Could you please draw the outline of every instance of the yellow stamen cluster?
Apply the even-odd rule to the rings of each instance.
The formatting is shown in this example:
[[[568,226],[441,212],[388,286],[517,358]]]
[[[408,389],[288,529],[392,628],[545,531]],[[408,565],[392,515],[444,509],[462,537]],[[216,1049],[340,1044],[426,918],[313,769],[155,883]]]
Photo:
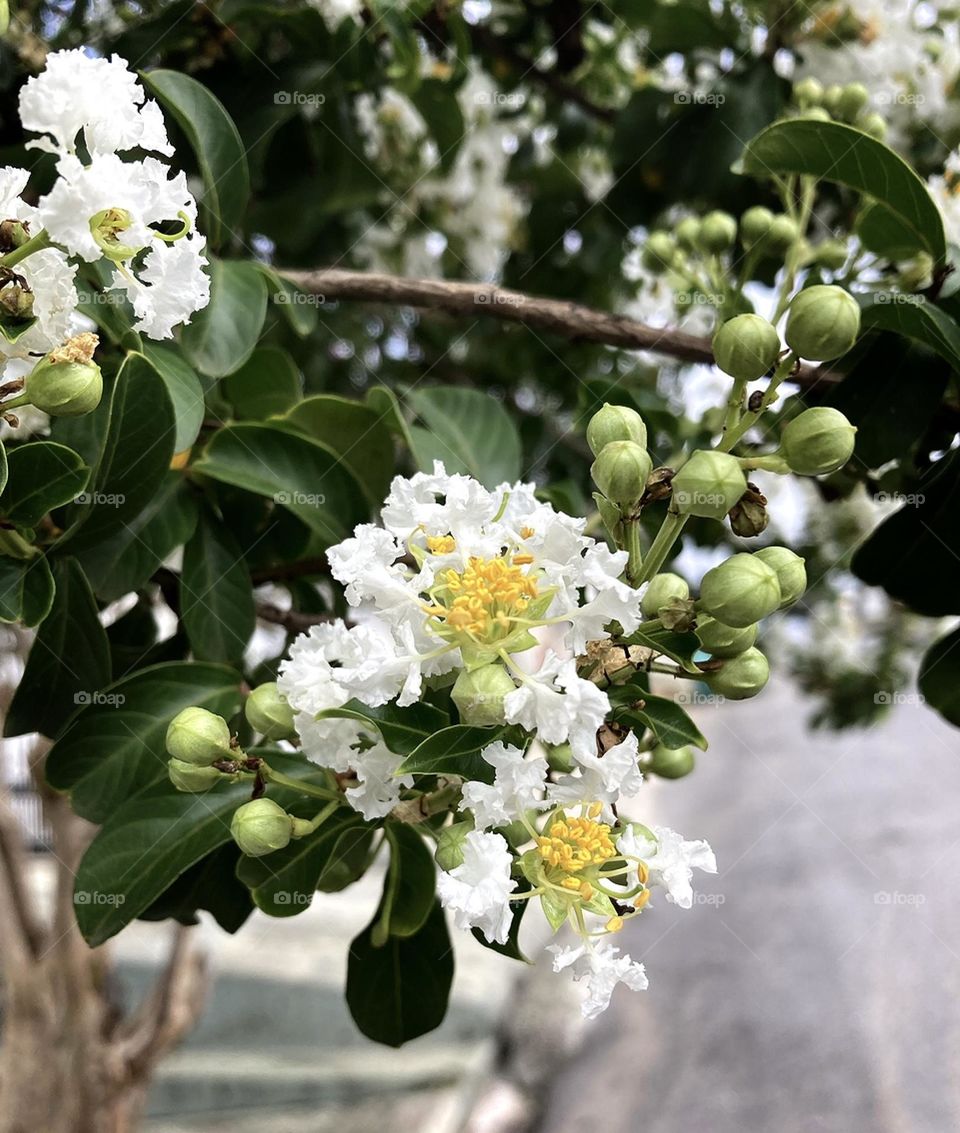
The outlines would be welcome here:
[[[521,568],[533,561],[529,554],[502,555],[491,559],[471,557],[463,573],[451,568],[440,575],[441,586],[447,593],[448,601],[430,606],[429,612],[446,623],[452,629],[483,639],[488,638],[497,630],[509,632],[514,619],[522,615],[531,600],[540,595],[536,579],[523,573]]]
[[[549,865],[571,875],[575,874],[591,866],[598,866],[614,857],[617,852],[610,837],[610,826],[588,818],[570,817],[555,820],[546,832],[537,839],[541,857]],[[584,884],[572,875],[561,882],[564,888],[581,891]]]
[[[428,551],[432,554],[447,554],[453,552],[456,546],[456,542],[453,536],[448,534],[440,536],[428,536],[426,539],[426,544]]]

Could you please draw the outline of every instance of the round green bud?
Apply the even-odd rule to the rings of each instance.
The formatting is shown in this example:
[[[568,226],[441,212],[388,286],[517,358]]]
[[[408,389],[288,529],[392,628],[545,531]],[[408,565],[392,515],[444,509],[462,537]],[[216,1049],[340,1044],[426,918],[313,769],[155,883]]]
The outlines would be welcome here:
[[[722,519],[738,501],[747,489],[747,482],[737,459],[729,454],[708,450],[696,450],[674,476],[672,484],[672,496],[675,508],[683,515],[693,515],[707,518]]]
[[[439,867],[443,870],[448,872],[460,866],[464,860],[464,843],[467,835],[474,830],[474,821],[459,821],[443,828],[437,836],[437,844],[434,856]]]
[[[275,682],[269,682],[259,686],[251,692],[244,705],[244,712],[247,720],[251,727],[269,741],[274,741],[294,738],[297,734],[294,725],[294,713],[287,701],[280,693]]]
[[[606,403],[592,417],[587,425],[586,436],[588,444],[594,456],[598,456],[606,445],[618,441],[631,441],[645,449],[647,442],[647,431],[645,423],[639,413],[629,407]]]
[[[760,315],[745,313],[725,321],[718,329],[713,338],[712,346],[717,365],[726,373],[740,380],[753,381],[763,376],[775,365],[781,348],[779,336],[773,325]]]
[[[634,441],[616,441],[605,445],[590,468],[592,479],[606,498],[623,509],[629,509],[635,506],[643,494],[652,469],[652,460],[644,447]]]
[[[780,608],[781,594],[776,572],[767,564],[751,553],[737,553],[706,573],[701,584],[700,604],[707,613],[726,625],[735,628],[744,628],[752,625]]]
[[[516,691],[516,685],[501,663],[491,663],[472,670],[461,670],[451,692],[451,696],[458,710],[462,723],[478,726],[503,724],[505,720],[504,699],[510,693]]]
[[[750,246],[765,238],[774,220],[774,215],[770,209],[763,206],[753,206],[745,211],[740,218],[740,234],[745,245]]]
[[[674,230],[675,237],[679,245],[688,251],[693,251],[699,247],[699,242],[701,222],[698,218],[690,216],[679,221]]]
[[[831,114],[837,113],[839,109],[839,104],[843,94],[843,87],[839,84],[830,84],[825,88],[821,102],[824,108]]]
[[[290,841],[293,833],[294,819],[273,800],[261,797],[239,807],[233,816],[230,828],[232,837],[243,853],[250,857],[260,857],[284,848]]]
[[[831,116],[829,112],[822,107],[812,107],[800,110],[796,117],[801,119],[825,122],[831,121]]]
[[[653,232],[648,239],[642,253],[642,263],[650,272],[661,273],[667,270],[672,266],[677,249],[676,243],[673,237],[665,232]]]
[[[815,361],[823,361],[838,358],[853,347],[860,331],[860,308],[853,296],[836,285],[815,285],[799,292],[791,302],[785,330],[786,343],[801,357]]]
[[[645,618],[656,618],[660,609],[676,599],[686,600],[689,596],[689,586],[683,578],[676,574],[667,572],[656,575],[649,581],[641,601],[641,609]]]
[[[854,451],[856,429],[842,412],[831,407],[814,407],[804,411],[786,425],[781,436],[780,453],[794,473],[801,475],[821,475],[836,471],[848,462]]]
[[[838,271],[844,266],[848,257],[848,250],[846,244],[839,240],[827,240],[816,246],[813,250],[815,262],[830,271]]]
[[[776,572],[781,594],[781,608],[792,605],[805,593],[807,582],[804,559],[787,548],[780,546],[769,546],[755,552],[755,557],[767,564]]]
[[[737,656],[725,662],[722,668],[708,675],[707,680],[712,692],[732,700],[748,699],[758,694],[765,686],[769,678],[769,664],[764,654],[758,649],[752,647]]]
[[[798,81],[793,88],[793,98],[799,106],[805,108],[819,105],[824,95],[824,89],[821,83],[815,78],[811,76]]]
[[[168,774],[171,782],[177,790],[192,793],[206,792],[224,777],[217,769],[211,766],[201,766],[178,759],[172,757],[168,762]]]
[[[800,238],[801,234],[797,223],[791,218],[785,214],[775,215],[766,235],[765,246],[773,253],[784,253]]]
[[[89,358],[84,360],[79,353],[70,351],[68,345],[51,352],[39,362],[25,379],[24,395],[30,404],[52,416],[79,416],[90,412],[97,407],[102,397],[103,383],[100,368],[92,359],[92,349]],[[88,335],[92,339],[96,344],[96,336]]]
[[[865,115],[858,125],[860,129],[869,135],[880,141],[884,141],[887,133],[887,124],[883,117],[876,112]]]
[[[843,87],[836,106],[836,115],[846,122],[853,123],[866,106],[869,100],[869,91],[864,85],[858,82],[852,82]]]
[[[724,659],[736,656],[753,646],[757,637],[757,625],[753,625],[737,628],[726,625],[707,615],[698,616],[695,632],[703,649],[714,657]]]
[[[198,766],[209,766],[219,760],[232,757],[233,752],[230,746],[230,732],[225,719],[203,708],[194,706],[185,709],[176,715],[168,726],[165,742],[168,754],[175,759]]]
[[[700,223],[698,238],[699,247],[705,251],[714,254],[723,252],[732,247],[735,242],[737,233],[737,225],[734,217],[727,213],[717,210],[707,214]]]
[[[695,762],[695,756],[692,748],[686,746],[676,749],[667,748],[662,745],[657,745],[651,752],[645,769],[662,778],[673,779],[681,778],[694,770]]]

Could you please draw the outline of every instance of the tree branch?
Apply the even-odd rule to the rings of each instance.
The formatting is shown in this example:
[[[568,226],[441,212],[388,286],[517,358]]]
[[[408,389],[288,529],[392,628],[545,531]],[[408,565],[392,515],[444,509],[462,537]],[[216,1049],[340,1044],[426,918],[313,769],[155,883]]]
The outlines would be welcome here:
[[[409,306],[456,316],[488,317],[521,324],[574,341],[585,341],[632,350],[647,350],[691,362],[712,364],[714,360],[710,341],[674,328],[655,328],[632,319],[567,301],[535,296],[485,283],[468,283],[429,279],[418,279],[329,268],[312,271],[283,271],[284,275],[300,289],[325,301],[340,299]],[[812,366],[804,366],[790,379],[804,388],[840,382],[842,375]]]
[[[315,625],[333,621],[333,616],[329,614],[310,614],[292,610],[285,611],[270,603],[258,602],[256,606],[256,616],[262,620],[285,627],[290,633],[301,633]]]

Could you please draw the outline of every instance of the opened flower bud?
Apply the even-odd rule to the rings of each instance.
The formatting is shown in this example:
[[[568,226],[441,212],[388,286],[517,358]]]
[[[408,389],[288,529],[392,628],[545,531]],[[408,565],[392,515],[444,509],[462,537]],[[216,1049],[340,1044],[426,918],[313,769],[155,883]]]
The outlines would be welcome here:
[[[619,441],[631,441],[645,449],[647,442],[647,432],[645,423],[639,413],[629,407],[605,403],[603,407],[594,414],[587,425],[586,436],[588,444],[594,456],[598,456],[607,444]]]
[[[745,246],[749,247],[764,239],[767,235],[774,220],[774,215],[771,210],[763,206],[753,206],[745,211],[740,218],[740,230],[741,238]]]
[[[198,766],[209,766],[215,762],[233,755],[230,745],[230,732],[225,719],[203,708],[194,706],[183,710],[174,717],[167,730],[165,743],[168,754],[177,760]]]
[[[769,678],[769,664],[764,654],[756,648],[751,648],[724,663],[722,668],[707,677],[708,684],[714,693],[732,700],[748,699],[758,694],[765,686]]]
[[[625,511],[635,507],[644,492],[647,480],[652,470],[652,460],[644,447],[634,441],[616,441],[605,445],[591,467],[591,476],[605,497]]]
[[[458,710],[462,723],[480,726],[503,724],[505,719],[504,698],[516,690],[516,685],[504,667],[499,662],[481,666],[471,671],[465,670],[461,671],[452,689],[451,696]]]
[[[767,564],[751,553],[737,553],[704,574],[701,586],[701,606],[710,615],[726,625],[736,628],[745,628],[774,612],[781,604],[781,594],[776,572]]]
[[[762,560],[776,572],[781,592],[781,608],[791,605],[799,599],[805,591],[807,582],[804,559],[787,548],[780,546],[770,546],[755,552],[755,557]]]
[[[247,720],[251,727],[269,741],[274,741],[293,738],[296,734],[294,726],[294,714],[286,699],[280,694],[276,682],[270,682],[259,686],[251,692],[244,705],[244,712]]]
[[[729,454],[706,450],[697,450],[690,456],[673,478],[673,501],[677,511],[684,515],[693,515],[707,518],[722,519],[737,502],[747,489],[746,479],[738,461]]]
[[[816,361],[830,360],[845,354],[856,342],[860,328],[860,309],[855,299],[842,288],[832,285],[816,285],[799,292],[791,302],[785,330],[785,338],[789,346],[801,357]]]
[[[474,821],[461,821],[442,828],[437,836],[437,844],[434,856],[439,867],[443,870],[449,872],[464,863],[464,845],[467,835],[475,829]]]
[[[201,766],[178,759],[172,757],[168,762],[168,774],[171,782],[177,790],[192,793],[206,792],[225,776],[213,766]]]
[[[697,619],[696,634],[703,649],[716,658],[728,658],[736,656],[754,645],[757,635],[757,628],[756,624],[738,628],[726,625],[707,615],[702,615]]]
[[[654,232],[649,238],[643,250],[642,259],[643,264],[650,272],[661,273],[669,269],[672,265],[677,248],[674,238],[666,232]]]
[[[97,336],[91,333],[83,333],[71,339],[63,346],[48,353],[26,377],[24,395],[26,402],[53,416],[76,416],[88,413],[95,409],[101,400],[103,385],[100,368],[93,360],[93,353],[98,344]]]
[[[704,251],[715,254],[723,252],[732,247],[736,239],[737,227],[735,219],[727,213],[720,211],[714,211],[707,214],[700,223],[698,238],[698,244]]]
[[[259,857],[284,848],[290,841],[293,833],[294,819],[275,802],[267,798],[259,798],[242,805],[234,813],[230,828],[232,837],[243,853],[250,857]]]
[[[687,599],[689,595],[689,586],[683,578],[676,574],[668,572],[664,572],[655,576],[649,581],[641,601],[641,609],[645,618],[657,618],[661,608],[668,606],[673,599]]]
[[[848,462],[854,452],[856,428],[841,412],[831,407],[808,408],[786,425],[781,438],[780,452],[794,473],[801,475],[818,475],[830,473],[840,468]]]
[[[760,316],[747,313],[728,320],[721,325],[714,336],[712,345],[717,366],[726,373],[740,380],[753,381],[763,376],[775,365],[781,348],[779,336],[772,324]]]
[[[748,484],[748,490],[741,499],[729,513],[731,529],[742,538],[756,537],[764,531],[769,523],[769,514],[766,507],[766,498],[759,491],[755,490]]]
[[[660,777],[670,779],[678,779],[688,774],[694,770],[695,762],[695,756],[692,748],[686,746],[675,749],[666,748],[661,744],[652,749],[646,769]]]

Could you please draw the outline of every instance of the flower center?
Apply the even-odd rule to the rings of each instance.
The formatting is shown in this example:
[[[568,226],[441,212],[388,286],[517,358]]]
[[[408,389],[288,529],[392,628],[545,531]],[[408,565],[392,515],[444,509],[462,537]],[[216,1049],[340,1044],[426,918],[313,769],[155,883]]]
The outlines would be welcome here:
[[[487,642],[508,636],[514,629],[516,620],[523,616],[531,601],[540,595],[536,578],[524,573],[523,568],[533,561],[529,554],[508,554],[486,559],[472,556],[463,572],[451,568],[440,573],[438,584],[431,593],[434,603],[428,607],[428,613],[449,629]],[[448,550],[444,541],[447,537],[439,537],[430,551],[442,553],[441,546]]]
[[[610,826],[585,817],[556,818],[546,831],[538,839],[539,853],[544,862],[565,875],[559,882],[565,888],[583,892],[584,882],[577,875],[592,867],[601,865],[616,855],[616,849],[610,837]]]

